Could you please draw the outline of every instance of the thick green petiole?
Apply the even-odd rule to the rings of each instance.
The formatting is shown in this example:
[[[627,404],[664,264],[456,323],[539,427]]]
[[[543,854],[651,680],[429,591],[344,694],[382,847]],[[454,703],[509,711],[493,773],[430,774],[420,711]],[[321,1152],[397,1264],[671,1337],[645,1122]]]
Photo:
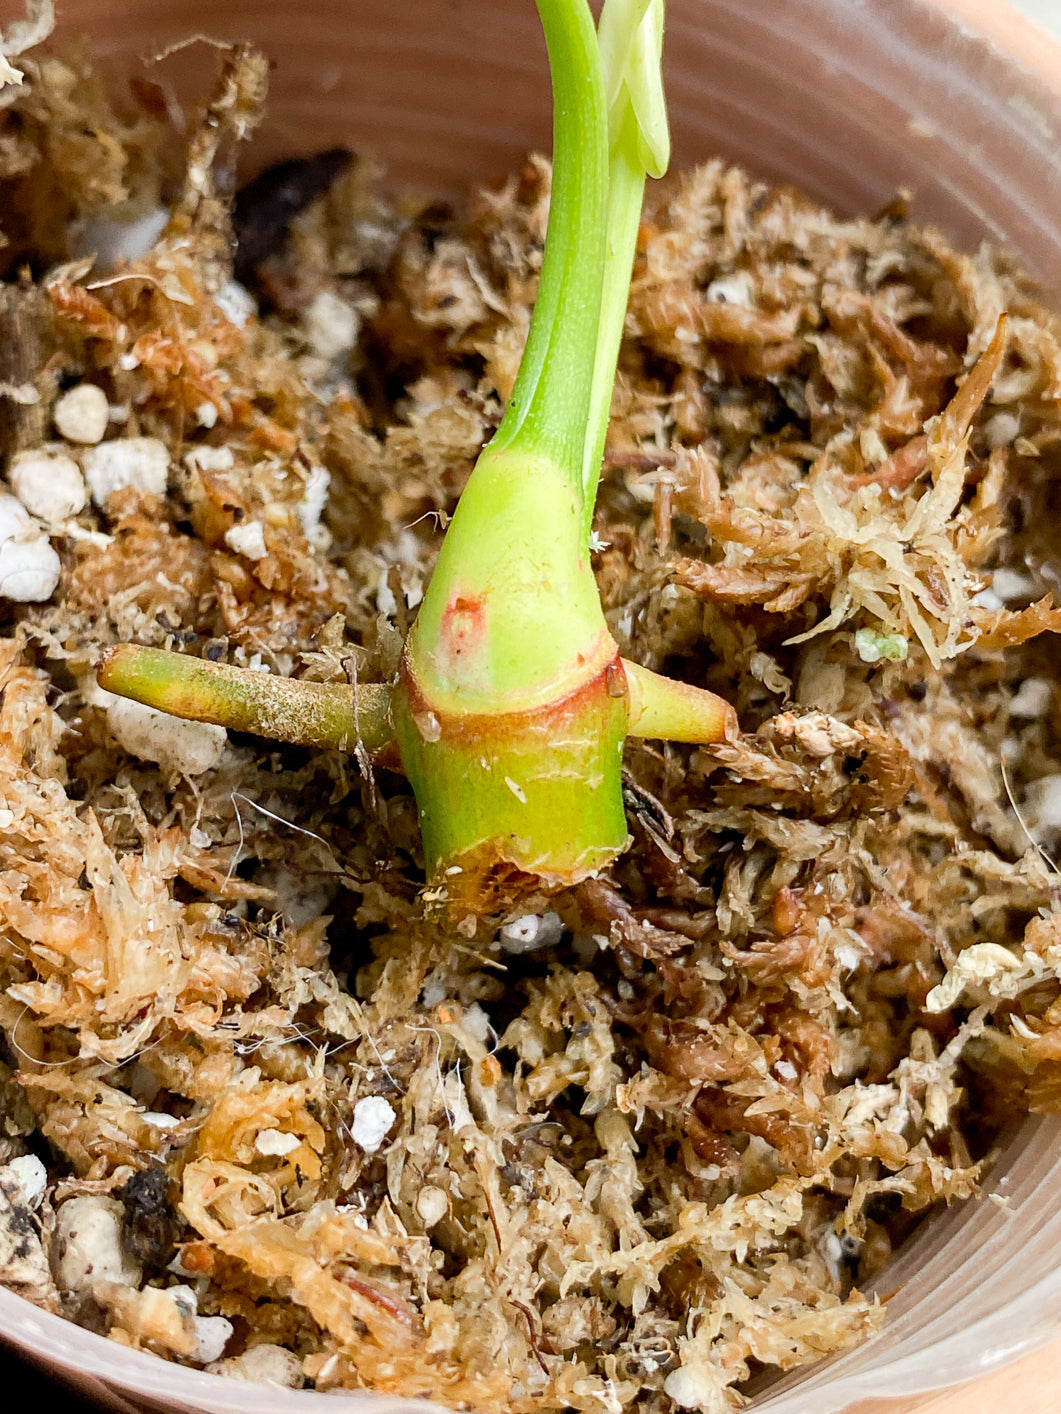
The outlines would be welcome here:
[[[392,690],[302,684],[129,647],[115,651],[100,669],[103,685],[176,713],[285,739],[327,746],[380,748],[392,733],[418,803],[428,872],[447,892],[473,903],[489,898],[490,875],[530,874],[554,883],[574,881],[609,864],[628,841],[621,786],[622,749],[627,734],[703,743],[722,739],[735,725],[731,708],[712,695],[623,663],[606,625],[590,561],[589,541],[646,174],[661,175],[669,154],[660,72],[664,0],[605,0],[598,37],[586,0],[537,0],[549,54],[555,94],[553,191],[540,286],[516,387],[498,431],[477,462],[451,522]]]

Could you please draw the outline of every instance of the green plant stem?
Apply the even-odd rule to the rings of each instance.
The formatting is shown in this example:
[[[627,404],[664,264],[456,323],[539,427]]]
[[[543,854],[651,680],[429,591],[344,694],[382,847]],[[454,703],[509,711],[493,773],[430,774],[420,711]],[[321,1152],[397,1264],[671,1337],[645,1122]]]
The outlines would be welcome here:
[[[597,487],[601,472],[618,360],[629,294],[630,274],[633,262],[644,192],[644,173],[631,162],[625,149],[613,154],[609,168],[608,257],[606,261],[596,359],[585,436],[582,479],[583,485],[583,529],[588,541],[595,505]]]
[[[593,370],[587,351],[595,347],[603,276],[602,232],[606,219],[608,193],[607,114],[596,33],[586,0],[536,0],[548,51],[554,98],[552,186],[547,234],[538,293],[516,384],[492,446],[497,450],[516,448],[550,458],[557,467],[580,479],[586,420]]]
[[[523,872],[554,883],[573,881],[609,864],[628,842],[621,786],[622,749],[626,734],[699,742],[720,740],[733,728],[733,712],[722,700],[622,661],[606,624],[590,562],[588,539],[609,414],[646,175],[663,171],[669,150],[659,68],[662,42],[663,0],[604,0],[599,43],[586,0],[538,0],[554,81],[554,180],[540,288],[515,390],[498,432],[479,458],[451,521],[392,688],[306,684],[127,645],[109,654],[98,671],[102,685],[178,715],[311,745],[379,750],[393,737],[418,803],[428,875],[475,906],[490,898],[490,880]]]
[[[660,75],[663,23],[663,0],[606,0],[601,17],[599,36],[609,124],[608,202],[606,221],[606,251],[594,369],[585,435],[583,468],[584,534],[588,542],[603,457],[643,202],[646,174],[661,177],[669,162],[669,137]]]

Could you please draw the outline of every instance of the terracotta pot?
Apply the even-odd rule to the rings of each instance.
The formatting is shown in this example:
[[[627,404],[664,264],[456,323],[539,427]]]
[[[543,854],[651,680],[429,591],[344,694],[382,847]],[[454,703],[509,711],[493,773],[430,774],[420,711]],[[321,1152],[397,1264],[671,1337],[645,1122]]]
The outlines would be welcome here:
[[[914,190],[914,216],[935,221],[967,247],[986,236],[1006,241],[1042,280],[1049,299],[1061,286],[1061,49],[993,0],[669,0],[668,80],[677,162],[687,164],[721,152],[765,177],[793,182],[844,211],[874,210],[905,186]],[[65,9],[66,30],[87,29],[107,62],[159,51],[201,27],[218,37],[254,39],[276,59],[269,119],[252,154],[254,165],[343,142],[382,157],[396,183],[449,190],[510,169],[530,146],[548,147],[549,96],[543,45],[532,0],[271,0],[228,0],[223,7],[190,0],[79,0]],[[797,1389],[765,1396],[760,1408],[773,1414],[831,1414],[867,1397],[905,1399],[997,1367],[1061,1332],[1061,1121],[1032,1119],[1018,1129],[989,1185],[1009,1204],[970,1203],[928,1223],[886,1275],[890,1320],[881,1339],[799,1379]],[[0,1333],[119,1408],[282,1414],[399,1411],[422,1414],[426,1405],[365,1396],[345,1398],[246,1386],[127,1351],[0,1292]],[[164,60],[164,72],[185,87],[203,57],[194,47]],[[17,0],[0,0],[0,18],[16,13]]]

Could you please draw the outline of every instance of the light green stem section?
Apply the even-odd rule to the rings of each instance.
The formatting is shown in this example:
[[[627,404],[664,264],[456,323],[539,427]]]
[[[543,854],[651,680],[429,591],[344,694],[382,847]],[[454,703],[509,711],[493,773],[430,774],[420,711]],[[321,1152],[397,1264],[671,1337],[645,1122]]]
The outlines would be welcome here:
[[[609,157],[606,253],[593,378],[585,436],[583,468],[584,534],[588,542],[602,463],[644,195],[645,175],[662,176],[669,162],[669,135],[660,68],[664,17],[663,0],[606,0],[601,16],[599,38],[609,122]]]
[[[584,0],[536,0],[547,44],[554,96],[553,174],[548,228],[539,289],[516,384],[493,444],[496,450],[515,448],[551,458],[557,467],[572,474],[578,487],[593,366],[603,274],[603,234],[607,205],[607,116],[598,47],[591,14]]]
[[[581,686],[581,668],[590,660],[606,630],[584,534],[583,445],[594,376],[606,245],[608,137],[604,84],[596,35],[587,0],[538,0],[554,82],[554,179],[541,282],[515,390],[497,434],[479,458],[456,509],[404,654],[408,679],[442,713],[495,714],[531,710]]]

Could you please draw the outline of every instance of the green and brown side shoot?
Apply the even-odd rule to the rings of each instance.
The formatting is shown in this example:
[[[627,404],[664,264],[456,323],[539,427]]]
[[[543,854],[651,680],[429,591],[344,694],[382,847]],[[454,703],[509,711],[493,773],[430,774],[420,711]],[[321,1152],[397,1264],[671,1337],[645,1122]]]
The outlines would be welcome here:
[[[590,533],[646,175],[664,172],[669,146],[661,80],[663,0],[606,0],[597,33],[586,0],[539,0],[554,86],[554,177],[541,282],[517,381],[500,427],[478,459],[445,537],[429,587],[406,642],[396,683],[347,687],[285,680],[128,645],[112,650],[98,666],[101,686],[163,710],[292,742],[375,753],[394,741],[417,800],[428,876],[454,893],[474,898],[477,882],[496,871],[534,876],[549,884],[572,883],[612,863],[628,842],[621,786],[622,749],[627,735],[695,742],[719,741],[734,725],[733,709],[712,694],[665,679],[623,660],[607,627],[591,565]]]

